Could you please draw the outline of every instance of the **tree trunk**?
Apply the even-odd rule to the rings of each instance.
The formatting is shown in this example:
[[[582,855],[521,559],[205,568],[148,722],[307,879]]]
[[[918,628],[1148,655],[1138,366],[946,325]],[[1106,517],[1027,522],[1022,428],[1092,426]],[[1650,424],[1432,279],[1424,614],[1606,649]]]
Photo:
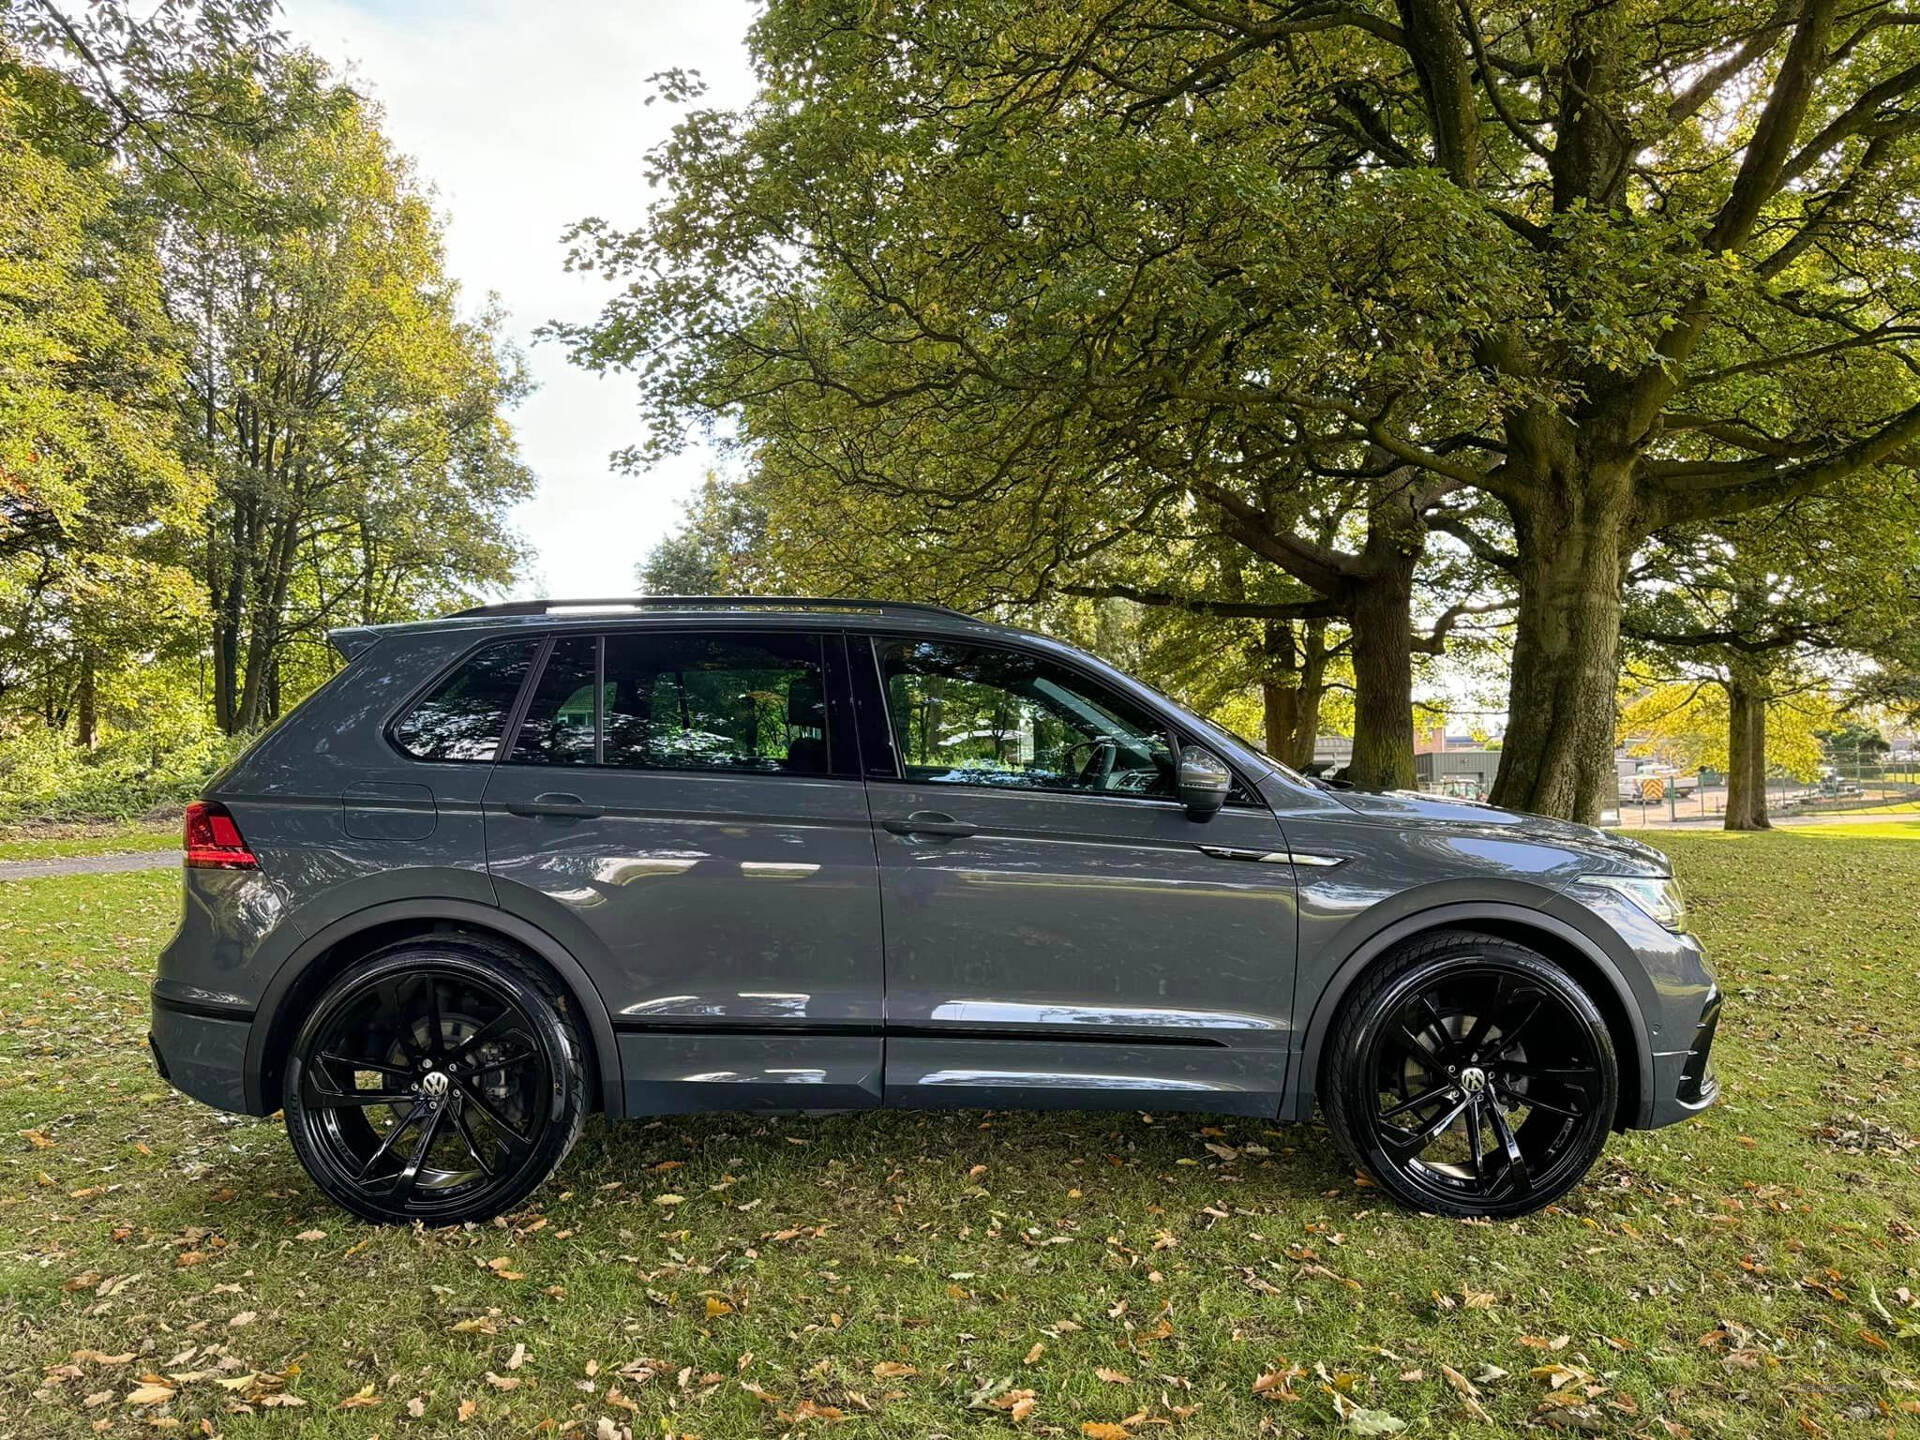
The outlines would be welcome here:
[[[1502,807],[1594,823],[1617,782],[1613,764],[1623,551],[1632,491],[1626,466],[1592,467],[1569,453],[1568,468],[1538,499],[1511,505],[1519,552],[1518,607],[1506,732],[1491,801]]]
[[[1736,671],[1725,687],[1729,706],[1729,743],[1728,788],[1724,827],[1729,832],[1771,829],[1767,809],[1766,778],[1767,772],[1765,730],[1768,696],[1765,684],[1757,677]]]
[[[75,743],[79,749],[90,752],[94,749],[97,736],[97,690],[94,654],[89,648],[82,651],[76,705],[77,714]]]
[[[1345,777],[1358,788],[1372,790],[1410,789],[1416,786],[1411,680],[1411,595],[1418,552],[1395,548],[1378,556],[1367,577],[1356,586],[1352,618],[1352,652],[1355,681],[1355,722],[1353,755]]]
[[[1299,688],[1299,658],[1292,621],[1268,620],[1262,626],[1262,662],[1261,683],[1265,750],[1277,760],[1290,765],[1298,716]]]
[[[1326,688],[1326,670],[1330,650],[1326,641],[1327,620],[1314,619],[1306,622],[1302,638],[1301,668],[1291,753],[1276,756],[1297,770],[1304,771],[1313,764],[1319,727],[1320,711]]]

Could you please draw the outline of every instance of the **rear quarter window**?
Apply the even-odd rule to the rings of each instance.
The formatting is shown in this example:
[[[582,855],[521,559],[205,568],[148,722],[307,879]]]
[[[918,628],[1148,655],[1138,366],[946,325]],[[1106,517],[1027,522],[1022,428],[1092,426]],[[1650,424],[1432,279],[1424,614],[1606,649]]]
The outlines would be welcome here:
[[[492,644],[474,653],[405,713],[390,731],[394,743],[412,758],[430,761],[491,761],[495,759],[511,711],[540,643],[537,638]]]

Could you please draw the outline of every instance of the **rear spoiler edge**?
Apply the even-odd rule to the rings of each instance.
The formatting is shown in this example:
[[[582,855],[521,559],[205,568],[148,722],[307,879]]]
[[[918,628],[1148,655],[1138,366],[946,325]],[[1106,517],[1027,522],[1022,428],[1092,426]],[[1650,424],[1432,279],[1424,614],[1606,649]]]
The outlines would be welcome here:
[[[327,640],[345,662],[350,663],[375,645],[380,638],[378,631],[371,626],[350,626],[331,629],[327,633]]]

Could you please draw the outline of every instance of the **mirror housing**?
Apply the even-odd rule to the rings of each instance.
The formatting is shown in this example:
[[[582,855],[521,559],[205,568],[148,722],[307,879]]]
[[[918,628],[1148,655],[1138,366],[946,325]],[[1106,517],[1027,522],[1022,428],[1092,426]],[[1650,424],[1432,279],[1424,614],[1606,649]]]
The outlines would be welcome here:
[[[1232,774],[1224,762],[1210,752],[1194,746],[1183,746],[1179,753],[1177,773],[1178,798],[1186,807],[1190,818],[1197,821],[1207,821],[1223,807],[1232,784]]]

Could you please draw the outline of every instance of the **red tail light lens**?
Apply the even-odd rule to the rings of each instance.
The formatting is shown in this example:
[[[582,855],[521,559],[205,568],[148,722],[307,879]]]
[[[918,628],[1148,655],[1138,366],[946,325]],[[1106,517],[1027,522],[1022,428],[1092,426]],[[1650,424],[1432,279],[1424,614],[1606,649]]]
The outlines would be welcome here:
[[[257,861],[244,840],[234,819],[224,806],[216,802],[196,801],[187,806],[184,824],[185,865],[194,868],[257,869]]]

